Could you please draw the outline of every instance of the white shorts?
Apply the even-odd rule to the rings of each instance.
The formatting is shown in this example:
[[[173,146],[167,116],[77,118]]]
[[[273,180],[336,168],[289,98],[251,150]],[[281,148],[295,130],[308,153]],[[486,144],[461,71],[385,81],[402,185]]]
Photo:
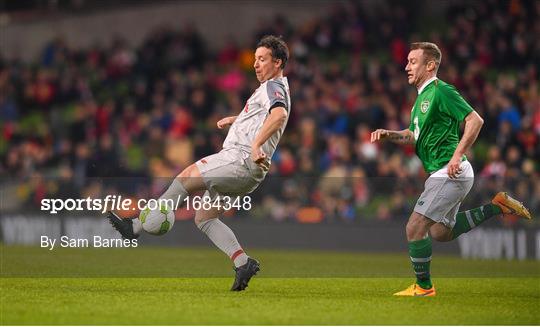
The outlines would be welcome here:
[[[450,228],[455,225],[455,217],[459,209],[461,203],[472,187],[474,183],[474,172],[471,165],[468,161],[464,161],[459,165],[462,170],[456,179],[449,179],[447,172],[447,165],[435,172],[431,174],[425,183],[425,188],[423,192],[420,196],[415,206],[414,211],[438,223],[441,223]]]
[[[248,153],[238,149],[224,149],[218,153],[206,157],[196,162],[196,164],[202,176],[208,191],[212,197],[219,195],[237,196],[248,194],[254,191],[262,181],[265,175],[262,169],[255,164],[251,159]]]

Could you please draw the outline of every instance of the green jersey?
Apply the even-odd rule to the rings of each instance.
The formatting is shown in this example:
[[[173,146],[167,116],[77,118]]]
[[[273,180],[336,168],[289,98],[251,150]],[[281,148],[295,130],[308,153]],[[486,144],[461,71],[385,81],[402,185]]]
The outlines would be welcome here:
[[[449,162],[452,157],[459,142],[460,124],[464,119],[473,109],[463,98],[457,91],[455,87],[440,80],[436,79],[424,88],[418,96],[411,113],[411,121],[409,129],[413,132],[416,143],[416,153],[422,162],[425,170],[430,173],[440,169]]]

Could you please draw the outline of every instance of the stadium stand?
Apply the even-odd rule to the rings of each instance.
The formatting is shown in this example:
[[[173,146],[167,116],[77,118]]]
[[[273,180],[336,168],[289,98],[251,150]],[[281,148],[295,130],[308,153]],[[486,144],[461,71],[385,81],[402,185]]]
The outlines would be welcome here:
[[[390,6],[373,15],[364,14],[356,2],[337,4],[331,12],[295,28],[281,16],[253,31],[252,43],[242,45],[232,40],[217,51],[212,51],[193,26],[179,30],[158,28],[150,32],[143,43],[131,48],[119,37],[110,44],[81,49],[70,48],[62,38],[51,40],[43,50],[39,60],[30,63],[0,58],[0,174],[4,180],[17,179],[12,210],[38,208],[41,198],[110,193],[115,190],[133,196],[158,195],[171,177],[195,159],[219,150],[225,134],[214,127],[219,118],[239,111],[257,83],[252,73],[252,46],[264,34],[281,34],[289,44],[292,56],[286,72],[291,83],[292,113],[288,128],[274,157],[269,178],[253,196],[262,204],[250,215],[256,218],[310,223],[353,222],[362,219],[406,219],[426,177],[412,147],[399,148],[394,144],[374,145],[369,142],[370,132],[376,128],[400,129],[407,128],[415,90],[406,83],[404,68],[409,42],[427,39],[440,45],[444,54],[439,77],[455,86],[486,121],[481,134],[469,156],[479,178],[466,203],[483,203],[503,187],[528,204],[532,212],[540,212],[540,88],[538,81],[540,66],[540,45],[530,31],[540,31],[540,6],[538,1],[513,1],[454,2],[446,8],[444,25],[410,26],[409,21],[419,23],[411,6],[402,5]],[[129,187],[112,180],[130,179]],[[505,223],[519,223],[510,218]]]

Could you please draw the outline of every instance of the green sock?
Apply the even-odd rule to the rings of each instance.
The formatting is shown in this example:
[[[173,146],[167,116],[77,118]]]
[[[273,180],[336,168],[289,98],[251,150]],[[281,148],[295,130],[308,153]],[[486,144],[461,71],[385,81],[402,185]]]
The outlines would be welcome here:
[[[456,223],[452,230],[452,239],[456,239],[458,237],[462,234],[467,232],[479,225],[486,220],[494,216],[501,214],[502,210],[496,205],[490,203],[486,205],[466,211],[462,212],[458,212],[456,216]]]
[[[410,241],[408,244],[410,257],[412,263],[413,269],[416,275],[417,280],[417,284],[424,289],[429,289],[433,286],[430,277],[430,266],[432,251],[432,246],[431,237],[426,238],[421,240],[414,241]]]

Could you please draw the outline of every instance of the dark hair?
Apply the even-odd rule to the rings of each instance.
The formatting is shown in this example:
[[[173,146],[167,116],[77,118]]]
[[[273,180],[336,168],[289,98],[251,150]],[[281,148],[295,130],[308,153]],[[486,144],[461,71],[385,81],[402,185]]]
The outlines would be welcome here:
[[[410,48],[411,50],[422,49],[424,55],[427,60],[431,60],[435,61],[437,68],[438,68],[441,62],[442,56],[441,52],[439,48],[436,44],[428,42],[414,42],[416,43],[412,43]]]
[[[262,47],[267,48],[271,50],[272,56],[275,59],[281,59],[282,62],[280,68],[284,69],[288,60],[289,56],[289,52],[288,48],[286,44],[281,37],[277,37],[272,35],[266,35],[261,39],[257,45],[257,48]]]

